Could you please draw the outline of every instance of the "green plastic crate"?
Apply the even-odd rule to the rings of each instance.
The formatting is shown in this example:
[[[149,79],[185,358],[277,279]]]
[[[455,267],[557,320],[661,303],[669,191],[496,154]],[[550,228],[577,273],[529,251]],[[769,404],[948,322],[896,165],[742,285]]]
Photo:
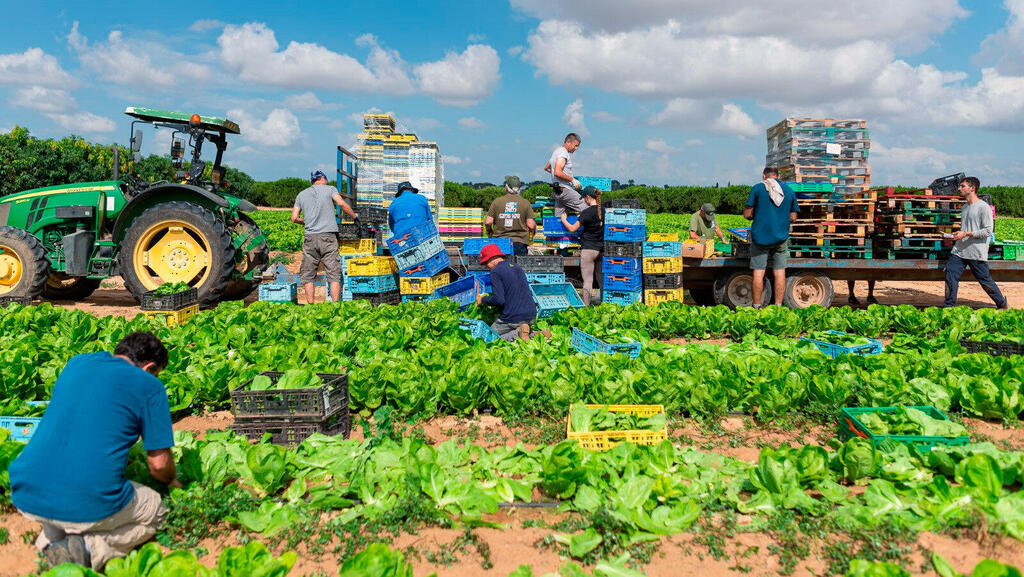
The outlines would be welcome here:
[[[732,253],[732,245],[729,243],[719,242],[715,242],[715,252],[724,253],[722,254],[731,255]]]
[[[1011,244],[1004,241],[1002,247],[1003,255],[1002,260],[1024,260],[1024,245],[1015,244]]]
[[[898,407],[855,407],[853,408],[843,408],[841,412],[839,430],[839,436],[842,441],[858,436],[870,439],[876,447],[882,442],[888,440],[910,445],[918,445],[927,450],[939,445],[950,446],[967,445],[970,441],[970,437],[966,435],[955,437],[942,437],[918,435],[877,435],[873,433],[858,419],[859,415],[878,412],[885,413],[895,413]],[[947,416],[934,406],[908,406],[925,413],[932,418],[940,420],[949,420]]]

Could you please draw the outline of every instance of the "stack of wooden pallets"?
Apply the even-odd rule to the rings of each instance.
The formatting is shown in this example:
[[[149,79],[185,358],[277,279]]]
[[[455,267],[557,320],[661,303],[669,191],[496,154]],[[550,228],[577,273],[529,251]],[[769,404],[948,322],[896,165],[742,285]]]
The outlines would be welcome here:
[[[950,190],[928,188],[900,191],[889,187],[877,189],[878,195],[875,240],[875,258],[918,258],[935,260],[947,258],[954,241],[944,237],[960,230],[961,212],[965,201],[960,195],[949,194]]]

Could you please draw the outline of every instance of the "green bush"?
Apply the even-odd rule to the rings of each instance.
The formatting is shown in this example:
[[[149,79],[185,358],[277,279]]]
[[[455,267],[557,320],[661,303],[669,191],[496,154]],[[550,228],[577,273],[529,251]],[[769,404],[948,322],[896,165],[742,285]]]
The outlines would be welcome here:
[[[260,199],[259,204],[270,207],[285,208],[293,207],[296,195],[303,190],[310,186],[308,180],[295,177],[290,177],[272,181],[255,183],[255,196]]]

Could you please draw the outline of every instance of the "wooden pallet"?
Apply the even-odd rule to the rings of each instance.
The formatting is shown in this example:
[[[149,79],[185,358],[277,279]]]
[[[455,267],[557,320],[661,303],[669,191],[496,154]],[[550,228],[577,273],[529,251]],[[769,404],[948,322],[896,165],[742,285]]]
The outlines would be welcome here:
[[[779,131],[788,128],[835,128],[858,129],[867,129],[867,124],[865,120],[857,119],[823,119],[801,118],[786,118],[769,128],[767,132]]]
[[[940,238],[943,233],[953,233],[960,229],[959,223],[953,224],[931,224],[913,223],[891,224],[882,224],[880,223],[876,225],[876,236],[885,237],[914,237],[921,238],[933,236]]]
[[[870,165],[864,164],[842,167],[825,164],[820,164],[816,165],[791,165],[779,167],[780,177],[786,181],[789,175],[821,176],[830,177],[865,176],[870,175],[871,170]]]
[[[877,225],[897,225],[901,224],[918,225],[925,225],[929,224],[938,225],[959,225],[959,215],[948,211],[933,211],[929,210],[925,211],[906,213],[879,213],[875,219]]]
[[[797,222],[791,225],[791,236],[814,237],[823,237],[827,236],[849,238],[864,238],[870,235],[873,231],[874,227],[873,223],[846,223],[835,221],[825,221],[812,223],[802,222]]]
[[[877,239],[874,245],[878,248],[898,250],[931,251],[937,251],[948,250],[952,245],[952,240],[942,238],[941,234],[939,235],[929,235],[910,237],[904,237],[893,239]]]
[[[849,258],[870,259],[874,258],[874,249],[870,246],[838,246],[832,245],[810,246],[798,246],[790,246],[789,255],[794,258]]]

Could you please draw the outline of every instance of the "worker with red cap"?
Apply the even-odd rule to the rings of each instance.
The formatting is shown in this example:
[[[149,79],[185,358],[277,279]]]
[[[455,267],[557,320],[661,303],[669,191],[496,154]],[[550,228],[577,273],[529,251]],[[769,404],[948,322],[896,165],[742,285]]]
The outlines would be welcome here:
[[[537,311],[525,272],[520,266],[507,260],[499,247],[493,243],[482,246],[480,254],[480,263],[487,266],[490,270],[491,282],[493,289],[490,295],[478,294],[476,298],[478,306],[485,304],[501,308],[501,316],[490,326],[504,340],[513,341],[517,338],[528,341],[531,336],[531,325],[536,319]]]

